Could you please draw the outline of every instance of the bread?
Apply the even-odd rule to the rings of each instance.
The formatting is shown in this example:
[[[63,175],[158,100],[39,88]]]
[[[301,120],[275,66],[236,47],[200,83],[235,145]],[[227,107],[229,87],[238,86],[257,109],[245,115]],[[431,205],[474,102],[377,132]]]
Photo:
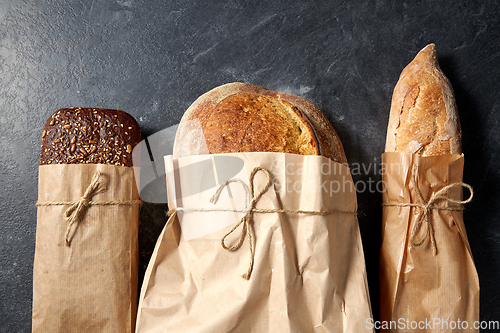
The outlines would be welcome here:
[[[59,163],[66,164],[92,163],[99,164],[109,164],[123,166],[132,166],[132,150],[141,140],[141,132],[138,124],[132,116],[120,110],[116,110],[89,108],[68,108],[56,111],[47,121],[42,134],[42,149],[40,161],[40,165]]]
[[[414,59],[402,72],[393,94],[386,143],[385,152],[402,152],[429,156],[447,154],[461,154],[461,133],[458,113],[451,84],[440,69],[437,59],[435,44],[429,44],[417,54]]]
[[[341,163],[347,163],[343,148],[339,138],[332,126],[322,112],[312,103],[304,98],[274,91],[258,86],[238,82],[223,85],[215,88],[199,97],[187,110],[181,120],[181,125],[176,135],[173,154],[176,158],[190,155],[238,152],[253,152],[257,151],[280,152],[307,155],[322,155]]]

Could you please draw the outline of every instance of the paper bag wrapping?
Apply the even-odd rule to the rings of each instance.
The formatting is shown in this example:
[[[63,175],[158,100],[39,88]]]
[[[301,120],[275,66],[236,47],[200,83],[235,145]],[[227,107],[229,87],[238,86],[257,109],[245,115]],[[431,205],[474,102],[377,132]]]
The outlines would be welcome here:
[[[34,262],[32,332],[133,332],[136,317],[138,278],[138,224],[139,204],[128,205],[89,205],[79,224],[69,247],[66,243],[65,237],[68,221],[63,216],[69,205],[38,206],[35,257]],[[77,164],[60,164],[39,166],[39,203],[56,202],[72,202],[80,199],[89,185],[97,169],[101,172],[101,178],[107,185],[107,191],[94,195],[92,200],[109,201],[131,201],[139,199],[133,168],[98,164],[81,165]]]
[[[380,279],[381,323],[387,325],[392,321],[392,328],[380,332],[462,332],[466,326],[472,333],[475,320],[479,321],[479,283],[463,220],[463,213],[459,210],[431,209],[430,215],[435,241],[435,254],[430,236],[426,238],[420,246],[413,246],[410,239],[416,225],[422,217],[423,209],[416,207],[385,206],[383,210],[381,255],[380,260]],[[464,163],[464,155],[446,155],[426,157],[411,154],[390,152],[382,155],[382,164],[385,170],[383,177],[386,187],[383,197],[383,203],[420,203],[413,184],[412,175],[413,166],[416,165],[416,181],[423,198],[427,200],[435,193],[447,185],[461,182]],[[462,186],[455,186],[446,193],[447,198],[462,200]],[[427,227],[424,222],[421,228],[415,235],[414,245],[425,238]],[[441,199],[436,205],[455,207],[459,205]]]
[[[201,212],[205,218],[199,218],[197,212],[184,211],[180,222],[180,210],[171,216],[159,238],[145,275],[140,297],[136,332],[365,332],[373,330],[366,328],[371,312],[362,244],[356,215],[356,195],[349,169],[324,157],[274,153],[256,153],[222,154],[236,156],[244,160],[245,182],[254,167],[260,166],[270,171],[274,177],[274,184],[257,203],[257,208],[266,209],[278,208],[323,211],[349,212],[345,214],[321,216],[290,213],[255,213],[251,222],[255,257],[253,271],[248,281],[241,277],[249,267],[249,244],[246,238],[241,248],[234,252],[221,248],[221,238],[232,229],[232,225],[189,240],[185,239],[182,225],[188,224],[191,213],[198,218],[198,224],[210,223],[222,218],[222,212]],[[263,188],[266,181],[264,173],[257,173],[254,182],[256,193]],[[227,245],[235,244],[241,232],[241,226],[226,241]],[[185,165],[199,160],[200,156],[189,156],[177,160]],[[197,208],[212,206],[207,202],[199,201]],[[235,204],[241,209],[244,200],[240,197]],[[240,184],[231,184],[233,196]],[[180,202],[176,200],[169,199],[169,206]],[[221,196],[228,195],[223,191]]]

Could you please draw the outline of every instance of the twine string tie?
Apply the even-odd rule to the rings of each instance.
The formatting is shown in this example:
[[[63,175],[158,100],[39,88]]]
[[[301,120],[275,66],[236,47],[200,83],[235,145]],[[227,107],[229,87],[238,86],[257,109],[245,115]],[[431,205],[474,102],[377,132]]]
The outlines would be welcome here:
[[[463,211],[464,209],[463,205],[470,202],[473,197],[473,190],[471,186],[462,182],[458,182],[447,185],[436,192],[432,193],[428,201],[425,201],[416,181],[417,171],[417,165],[415,164],[412,169],[412,182],[414,190],[420,202],[421,203],[386,203],[382,206],[414,207],[415,207],[422,211],[422,216],[415,224],[412,230],[410,238],[410,242],[413,247],[421,246],[429,237],[431,243],[433,254],[437,255],[437,249],[433,225],[431,222],[431,213],[433,209],[452,211]],[[456,187],[464,187],[468,189],[471,195],[465,200],[455,200],[445,195],[449,190]],[[443,206],[435,204],[441,200],[457,204],[460,206]],[[426,228],[424,235],[420,241],[416,241],[417,234],[419,234],[424,224],[425,224]]]
[[[253,270],[255,253],[253,242],[252,222],[255,213],[284,213],[301,214],[321,216],[332,215],[352,215],[356,216],[358,212],[330,211],[314,211],[300,210],[278,209],[262,209],[256,208],[257,203],[273,184],[273,178],[271,173],[266,169],[260,166],[256,166],[252,171],[249,177],[250,188],[242,181],[236,178],[230,179],[220,185],[209,202],[215,204],[219,198],[222,191],[225,187],[232,183],[237,183],[241,184],[246,193],[245,200],[245,209],[201,208],[184,208],[180,207],[174,208],[168,211],[166,215],[170,216],[176,211],[216,212],[241,212],[246,214],[221,238],[221,245],[223,249],[234,252],[240,249],[246,239],[248,239],[250,256],[248,271],[243,275],[244,279],[249,280]],[[267,178],[267,180],[263,188],[255,196],[255,189],[254,180],[256,175],[259,171],[264,172]],[[241,226],[241,232],[237,242],[233,245],[228,246],[225,239],[237,229]]]
[[[251,200],[248,207],[248,199],[246,207],[248,211],[240,221],[234,225],[232,229],[221,238],[221,245],[225,250],[232,251],[237,251],[242,245],[246,237],[248,237],[250,260],[249,266],[247,271],[242,277],[247,280],[250,278],[253,268],[254,262],[254,253],[251,224],[256,206],[257,203],[272,184],[272,176],[268,170],[260,166],[254,168],[249,176],[250,188],[250,196]],[[266,184],[257,195],[254,195],[254,181],[255,175],[260,171],[264,172],[267,178]],[[242,230],[239,238],[236,244],[228,247],[225,242],[226,238],[236,230],[242,224]],[[228,180],[220,186],[210,201],[215,204],[217,201],[223,188],[228,185],[232,180]],[[246,198],[248,198],[248,189],[246,185],[242,181],[238,181],[243,185],[247,194]]]
[[[38,202],[35,206],[39,207],[43,206],[68,205],[70,206],[63,212],[63,218],[68,221],[68,224],[65,233],[65,244],[69,247],[75,235],[79,225],[89,206],[98,205],[127,205],[142,204],[142,200],[131,200],[119,201],[115,200],[97,201],[92,200],[95,195],[107,191],[107,187],[106,182],[101,178],[102,173],[98,170],[96,170],[90,183],[82,196],[79,200],[70,202],[62,201]]]
[[[78,201],[74,202],[71,206],[67,208],[63,215],[64,218],[68,221],[68,225],[66,230],[65,237],[66,245],[70,246],[79,224],[81,221],[89,205],[91,205],[91,201],[94,195],[107,191],[106,185],[100,182],[101,172],[97,170],[94,174],[92,179],[84,194]]]

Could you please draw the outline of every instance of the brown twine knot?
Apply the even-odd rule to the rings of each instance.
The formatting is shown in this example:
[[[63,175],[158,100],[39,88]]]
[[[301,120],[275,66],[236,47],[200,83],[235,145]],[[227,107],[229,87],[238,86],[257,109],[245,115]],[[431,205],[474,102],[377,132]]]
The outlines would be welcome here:
[[[83,196],[79,200],[75,202],[64,212],[63,217],[69,222],[67,228],[65,235],[66,245],[70,246],[72,240],[75,234],[79,224],[88,207],[91,203],[91,200],[94,195],[107,191],[107,189],[105,185],[99,181],[101,174],[101,172],[97,170],[94,175],[90,183]]]
[[[217,208],[213,209],[203,208],[185,208],[179,207],[171,209],[166,214],[170,216],[177,211],[215,212],[241,212],[246,214],[234,225],[232,229],[221,238],[221,245],[225,250],[234,252],[241,248],[246,238],[248,238],[250,253],[250,260],[248,270],[243,276],[244,279],[249,280],[253,270],[255,252],[254,252],[252,231],[251,224],[255,213],[288,213],[312,215],[322,216],[331,215],[352,215],[356,216],[358,212],[330,211],[313,211],[299,210],[277,209],[260,209],[256,208],[257,203],[273,184],[273,178],[271,173],[265,168],[258,166],[253,169],[249,177],[250,189],[244,182],[239,179],[234,178],[228,180],[219,186],[210,200],[211,203],[216,203],[223,189],[231,183],[236,182],[241,184],[246,192],[245,209],[223,209]],[[263,189],[256,195],[254,195],[254,180],[255,176],[259,171],[263,171],[267,177],[267,181]],[[237,243],[231,246],[227,246],[225,242],[226,238],[236,230],[242,224],[242,230]]]
[[[421,246],[429,236],[434,254],[435,256],[437,253],[437,249],[433,226],[431,222],[431,211],[434,209],[452,211],[460,211],[464,210],[463,204],[469,203],[473,197],[473,190],[471,186],[463,182],[459,182],[448,185],[433,193],[427,202],[424,199],[419,188],[416,180],[417,170],[417,165],[413,165],[412,172],[412,181],[414,189],[421,203],[384,203],[383,206],[413,207],[417,207],[423,211],[422,216],[418,222],[414,225],[410,239],[411,245],[415,247]],[[448,190],[458,186],[465,187],[470,191],[470,195],[468,199],[464,200],[458,200],[452,199],[444,195]],[[415,242],[416,235],[421,229],[424,222],[427,228],[424,237],[419,242]],[[459,204],[461,206],[453,207],[449,207],[441,206],[434,204],[440,200],[444,200],[453,203]]]
[[[250,252],[250,262],[248,270],[242,277],[247,280],[250,278],[253,268],[254,262],[254,253],[252,235],[251,223],[256,206],[257,203],[272,184],[272,176],[268,170],[260,166],[254,168],[249,176],[250,186],[250,193],[251,201],[249,207],[247,201],[245,206],[248,210],[244,217],[237,223],[233,227],[221,240],[221,245],[225,250],[232,251],[238,250],[242,245],[247,235],[248,237],[249,246]],[[267,180],[266,184],[262,190],[256,195],[254,195],[254,179],[257,172],[262,171],[266,174]],[[243,225],[241,234],[236,244],[228,247],[225,243],[225,239],[241,225]],[[232,180],[229,180],[221,185],[210,201],[215,204],[223,188],[229,184]],[[238,181],[243,185],[248,194],[246,185],[240,180],[235,179],[232,181]]]
[[[111,200],[105,201],[91,201],[94,195],[107,191],[106,185],[100,180],[102,173],[98,170],[96,170],[90,183],[83,195],[79,200],[71,202],[56,201],[36,203],[37,207],[43,206],[64,205],[71,205],[64,212],[63,217],[69,222],[65,234],[65,240],[66,246],[70,246],[80,223],[88,207],[94,205],[125,205],[142,204],[142,200],[116,201]]]

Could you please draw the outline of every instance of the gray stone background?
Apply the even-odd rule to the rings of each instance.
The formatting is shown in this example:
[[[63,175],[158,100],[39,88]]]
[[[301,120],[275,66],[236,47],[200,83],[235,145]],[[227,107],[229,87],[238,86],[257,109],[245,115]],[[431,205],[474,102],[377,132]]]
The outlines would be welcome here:
[[[481,285],[481,320],[500,320],[500,173],[499,169],[500,139],[498,128],[500,117],[500,4],[496,1],[303,1],[188,1],[104,0],[83,1],[1,0],[0,8],[0,332],[29,332],[31,328],[32,270],[35,242],[38,168],[42,128],[47,118],[60,107],[81,106],[121,109],[133,115],[141,126],[145,137],[178,123],[185,109],[201,94],[223,83],[242,81],[306,97],[321,108],[338,131],[350,163],[378,164],[383,151],[392,92],[401,71],[426,44],[436,43],[441,67],[454,87],[463,129],[463,150],[466,158],[464,181],[474,186],[475,196],[464,212],[465,222]],[[378,319],[378,259],[380,242],[381,194],[364,192],[358,195],[361,228],[374,315]],[[164,224],[166,205],[145,204],[141,213],[141,270],[143,274],[156,239]],[[354,176],[355,180],[381,180],[373,167],[369,172]]]

